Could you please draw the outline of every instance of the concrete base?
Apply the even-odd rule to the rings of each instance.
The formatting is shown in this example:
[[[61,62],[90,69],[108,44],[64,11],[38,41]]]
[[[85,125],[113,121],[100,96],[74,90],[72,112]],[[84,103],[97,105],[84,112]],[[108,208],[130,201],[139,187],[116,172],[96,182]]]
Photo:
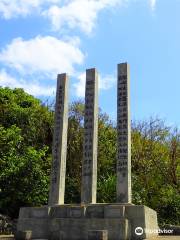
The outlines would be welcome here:
[[[59,240],[88,240],[88,235],[93,231],[97,231],[106,232],[107,238],[109,240],[123,240],[150,239],[157,236],[157,233],[152,233],[158,229],[157,219],[157,215],[155,211],[145,206],[137,206],[129,204],[91,204],[87,205],[59,205],[51,207],[25,208],[21,208],[20,211],[17,228],[18,231],[32,231],[32,238]]]
[[[108,240],[108,231],[106,230],[97,230],[95,231],[92,230],[88,231],[88,240]]]
[[[15,239],[24,240],[31,240],[32,238],[32,231],[17,231],[15,235]]]

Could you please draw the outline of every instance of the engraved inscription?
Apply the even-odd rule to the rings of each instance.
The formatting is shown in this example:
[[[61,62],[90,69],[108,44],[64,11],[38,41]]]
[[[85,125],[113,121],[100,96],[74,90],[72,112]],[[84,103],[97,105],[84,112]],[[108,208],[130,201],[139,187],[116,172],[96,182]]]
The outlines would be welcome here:
[[[118,134],[118,143],[117,162],[117,172],[123,172],[127,171],[128,151],[128,103],[127,99],[128,95],[127,88],[127,75],[123,75],[125,74],[118,76],[118,100],[117,98],[118,116],[117,128]]]
[[[54,185],[57,181],[57,177],[59,168],[59,159],[58,159],[60,152],[60,128],[63,111],[62,106],[63,105],[64,91],[61,84],[57,90],[56,106],[55,109],[55,118],[54,135],[53,153],[52,171],[53,173],[52,178],[52,182]]]
[[[130,203],[131,201],[131,143],[130,110],[129,87],[129,67],[127,63],[123,63],[118,65],[118,74],[117,97],[117,201],[123,203]]]
[[[94,94],[95,88],[94,81],[91,80],[93,79],[87,79],[86,83],[86,87],[85,106],[85,111],[84,126],[85,130],[84,141],[84,152],[83,171],[83,176],[90,176],[92,173],[92,166],[93,148],[93,137],[92,137],[94,122]]]
[[[56,101],[54,121],[54,130],[53,139],[52,154],[53,162],[52,160],[51,175],[51,179],[48,204],[51,206],[55,204],[64,204],[65,181],[66,167],[66,162],[67,140],[68,117],[68,76],[65,74],[59,74],[58,77],[57,82],[56,97]]]
[[[84,142],[82,170],[82,186],[81,201],[84,203],[95,203],[96,201],[97,178],[97,149],[98,115],[98,77],[97,73],[95,69],[88,69],[86,72],[86,82],[85,105],[84,128]]]

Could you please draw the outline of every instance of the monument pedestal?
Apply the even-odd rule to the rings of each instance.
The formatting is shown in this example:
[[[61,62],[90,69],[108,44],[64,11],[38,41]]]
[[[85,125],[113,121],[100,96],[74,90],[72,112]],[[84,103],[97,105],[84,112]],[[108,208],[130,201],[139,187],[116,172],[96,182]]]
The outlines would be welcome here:
[[[108,236],[107,240],[121,240],[150,239],[157,236],[157,233],[152,233],[158,229],[157,219],[157,215],[155,211],[145,206],[141,205],[140,206],[128,204],[88,204],[84,205],[58,205],[51,207],[21,208],[17,228],[18,231],[32,231],[32,238],[37,239],[68,240],[88,240],[89,231],[99,231],[106,230]]]

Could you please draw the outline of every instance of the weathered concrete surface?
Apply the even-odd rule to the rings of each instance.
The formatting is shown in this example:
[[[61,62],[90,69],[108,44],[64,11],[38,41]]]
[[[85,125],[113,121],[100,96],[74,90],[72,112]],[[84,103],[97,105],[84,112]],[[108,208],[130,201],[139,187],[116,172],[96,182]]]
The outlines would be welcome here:
[[[18,221],[18,231],[24,231],[28,230],[32,231],[32,238],[36,238],[40,239],[44,238],[48,238],[49,234],[48,226],[49,226],[48,218],[23,218]]]
[[[86,207],[86,211],[85,216],[88,218],[104,218],[104,205],[98,204],[92,204],[94,205],[90,205]]]
[[[117,193],[117,202],[122,203],[131,203],[131,130],[130,107],[130,73],[129,66],[127,63],[118,64],[118,70],[117,93],[117,147],[117,185],[116,189]]]
[[[113,205],[108,205],[104,207],[104,217],[107,218],[125,218],[125,206]]]
[[[54,133],[53,138],[53,151],[52,153],[53,157],[51,173],[51,178],[49,196],[49,201],[48,205],[63,204],[64,202],[65,183],[66,167],[66,161],[67,143],[67,139],[68,117],[68,78],[67,74],[59,74],[57,80],[56,104],[55,111]]]
[[[25,231],[29,230],[32,231],[32,238],[47,238],[49,232],[48,229],[48,221],[50,208],[47,206],[43,206],[45,207],[25,207],[20,209],[18,221],[17,226],[17,231]]]
[[[133,240],[157,237],[157,234],[149,234],[144,232],[140,237],[135,234],[135,228],[140,227],[143,229],[158,229],[157,220],[157,216],[155,211],[145,206],[137,206],[129,204],[124,205],[120,204],[88,204],[84,205],[62,205],[50,207],[34,208],[21,208],[17,229],[21,231],[32,230],[32,238],[51,238],[56,240],[60,234],[63,240],[87,240],[88,236],[88,231],[95,230],[108,230],[108,240],[132,239]],[[129,236],[126,239],[125,236]]]
[[[106,230],[92,230],[88,231],[88,240],[108,240],[108,231]]]
[[[14,238],[15,240],[14,235],[0,235],[0,240],[14,240]]]
[[[63,234],[63,240],[87,240],[88,238],[88,232],[92,230],[107,230],[108,232],[108,240],[124,240],[128,239],[128,233],[130,233],[130,225],[127,219],[100,219],[92,218],[90,219],[86,218],[82,219],[72,218],[71,219],[67,218],[62,218],[60,219],[53,219],[51,222],[50,228],[50,232],[58,232],[59,228]]]
[[[85,106],[84,129],[84,148],[83,153],[82,174],[82,178],[81,199],[81,203],[96,203],[97,175],[97,151],[98,129],[98,74],[95,68],[86,70],[86,83],[85,102]]]
[[[26,207],[20,208],[19,217],[18,221],[19,219],[28,218],[48,218],[49,214],[49,212],[51,208],[47,206],[42,206],[44,207]]]
[[[132,239],[145,239],[145,238],[149,239],[153,237],[157,237],[159,235],[156,233],[145,233],[145,229],[147,229],[158,230],[157,215],[157,213],[153,210],[147,207],[142,205],[140,206],[134,205],[131,206],[126,206],[125,209],[125,218],[127,218],[131,223],[131,229]],[[140,236],[138,236],[135,234],[135,230],[137,227],[141,227],[142,228],[144,233]]]
[[[28,231],[18,231],[15,235],[15,239],[18,240],[31,240],[32,238],[32,231],[30,231],[26,230]]]

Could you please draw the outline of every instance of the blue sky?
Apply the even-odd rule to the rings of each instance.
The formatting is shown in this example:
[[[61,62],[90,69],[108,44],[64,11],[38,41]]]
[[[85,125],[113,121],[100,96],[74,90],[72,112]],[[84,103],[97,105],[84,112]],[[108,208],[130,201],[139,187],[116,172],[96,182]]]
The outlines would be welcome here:
[[[180,5],[180,0],[0,0],[0,86],[22,87],[29,93],[39,98],[44,99],[55,96],[56,77],[57,73],[67,72],[70,76],[70,91],[71,101],[80,98],[84,97],[85,68],[97,67],[100,75],[99,100],[100,107],[114,119],[116,118],[116,74],[117,64],[121,62],[129,62],[131,71],[131,107],[132,119],[139,120],[147,119],[151,116],[158,116],[163,119],[169,124],[180,126],[180,112],[178,106],[180,101]]]

